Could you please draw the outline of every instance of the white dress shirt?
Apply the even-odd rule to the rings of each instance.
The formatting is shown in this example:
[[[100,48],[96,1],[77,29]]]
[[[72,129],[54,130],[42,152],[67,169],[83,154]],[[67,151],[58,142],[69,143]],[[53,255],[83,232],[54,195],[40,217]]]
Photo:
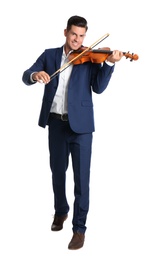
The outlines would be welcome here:
[[[68,113],[67,101],[68,95],[68,84],[71,73],[73,66],[74,65],[69,65],[64,71],[60,72],[59,78],[59,82],[57,90],[55,95],[53,101],[50,112],[52,113],[63,114]],[[63,49],[63,53],[61,63],[61,67],[66,63],[68,62],[68,57],[70,53],[66,56],[66,55]]]

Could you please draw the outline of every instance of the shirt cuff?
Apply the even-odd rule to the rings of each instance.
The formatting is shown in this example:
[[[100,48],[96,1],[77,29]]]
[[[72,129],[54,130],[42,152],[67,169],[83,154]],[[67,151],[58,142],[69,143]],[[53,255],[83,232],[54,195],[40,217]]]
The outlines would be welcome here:
[[[35,72],[33,72],[30,76],[30,81],[33,83],[37,82],[35,81],[37,80],[33,80],[33,77],[32,77]]]
[[[105,63],[110,66],[114,66],[115,63],[113,63],[109,61],[105,60]]]

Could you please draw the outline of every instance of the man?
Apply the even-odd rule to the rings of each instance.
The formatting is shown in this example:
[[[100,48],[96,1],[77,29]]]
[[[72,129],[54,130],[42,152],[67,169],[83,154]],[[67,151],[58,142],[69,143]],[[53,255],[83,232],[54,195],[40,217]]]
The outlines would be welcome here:
[[[69,61],[68,59],[72,51],[77,50],[81,48],[88,28],[87,22],[85,18],[78,16],[71,16],[67,22],[67,26],[64,33],[66,40],[64,45],[57,48],[47,49],[43,52],[32,66],[23,73],[22,81],[27,85],[35,84],[37,82],[43,82],[45,86],[42,105],[39,120],[39,126],[44,127],[48,124],[49,138],[50,164],[52,175],[52,181],[54,196],[54,206],[55,212],[54,219],[51,226],[51,231],[57,231],[62,230],[64,221],[67,219],[70,208],[66,196],[66,172],[68,167],[69,155],[71,154],[72,163],[74,178],[74,202],[72,224],[73,235],[71,240],[68,245],[68,249],[78,249],[83,247],[85,238],[87,216],[89,209],[89,192],[90,170],[92,147],[92,135],[94,131],[94,117],[92,97],[92,92],[99,94],[105,90],[109,82],[114,69],[114,64],[122,58],[123,53],[119,51],[114,51],[103,64],[97,64],[90,62],[75,65],[71,64],[58,75],[51,80],[50,75],[52,75],[60,68]]]

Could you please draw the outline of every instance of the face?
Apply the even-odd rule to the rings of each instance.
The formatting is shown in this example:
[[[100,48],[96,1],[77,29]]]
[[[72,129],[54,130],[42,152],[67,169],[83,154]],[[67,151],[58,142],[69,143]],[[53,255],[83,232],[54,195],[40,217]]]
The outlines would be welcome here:
[[[86,29],[82,27],[79,27],[72,25],[71,29],[68,32],[65,28],[64,33],[64,34],[66,38],[65,49],[66,54],[71,50],[76,50],[80,48],[83,42],[86,35]]]

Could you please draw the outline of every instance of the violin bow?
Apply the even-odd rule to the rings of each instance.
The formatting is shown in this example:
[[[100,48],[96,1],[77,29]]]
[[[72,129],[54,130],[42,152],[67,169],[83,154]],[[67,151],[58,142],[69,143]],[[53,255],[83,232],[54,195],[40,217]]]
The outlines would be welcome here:
[[[104,35],[91,45],[88,47],[78,55],[72,59],[68,62],[66,63],[60,68],[50,76],[50,81],[54,78],[60,73],[70,66],[72,63],[73,62],[78,59],[82,56],[88,51],[93,48],[109,36],[108,32],[107,34]]]

